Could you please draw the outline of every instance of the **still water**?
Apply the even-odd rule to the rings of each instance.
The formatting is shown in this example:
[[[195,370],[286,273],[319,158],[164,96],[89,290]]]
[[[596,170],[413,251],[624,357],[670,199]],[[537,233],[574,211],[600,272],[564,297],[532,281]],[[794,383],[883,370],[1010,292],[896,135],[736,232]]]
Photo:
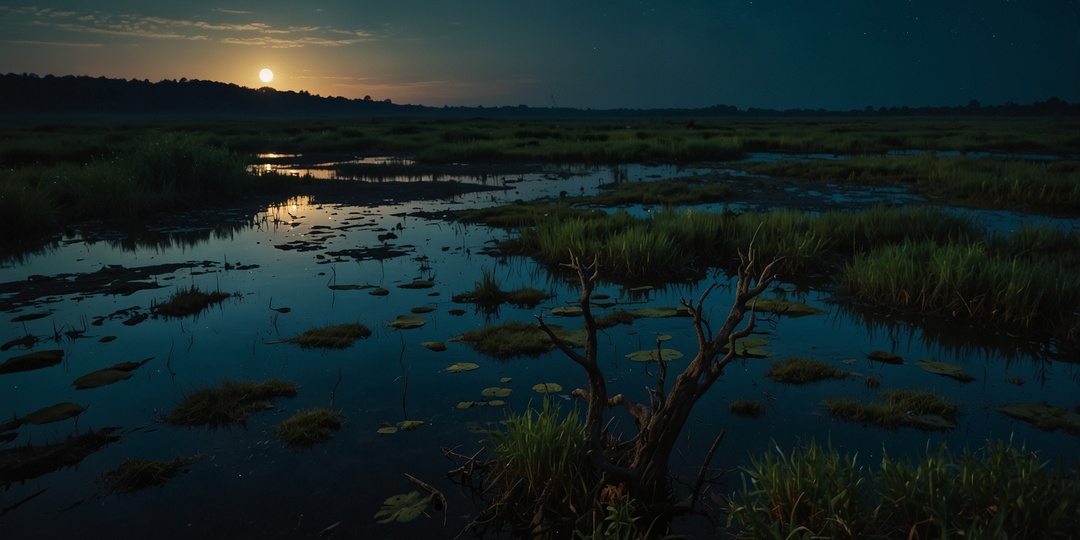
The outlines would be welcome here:
[[[569,391],[586,383],[583,372],[557,352],[499,362],[450,339],[472,329],[508,321],[534,321],[534,315],[576,302],[579,289],[530,260],[488,256],[493,241],[513,233],[419,217],[418,213],[491,205],[564,193],[587,194],[616,179],[644,181],[709,172],[665,166],[628,166],[596,169],[568,166],[519,174],[445,177],[510,188],[439,200],[358,206],[304,196],[257,207],[196,212],[158,223],[73,233],[42,251],[6,261],[0,269],[0,284],[75,279],[114,266],[148,269],[124,295],[91,290],[46,296],[22,304],[4,293],[3,342],[33,334],[39,340],[30,350],[63,349],[63,362],[48,368],[0,375],[0,415],[18,417],[55,403],[72,402],[88,409],[73,420],[22,427],[0,450],[57,442],[77,432],[114,427],[119,438],[70,467],[8,483],[0,493],[0,524],[4,538],[312,538],[332,525],[336,537],[391,538],[414,537],[453,538],[478,511],[473,499],[445,476],[456,464],[443,457],[442,447],[470,456],[509,410],[521,410],[544,399],[531,387],[553,381],[566,389],[552,398],[570,408]],[[728,433],[712,465],[728,472],[714,489],[723,493],[742,485],[736,468],[748,464],[747,454],[812,438],[858,454],[866,466],[883,456],[914,455],[943,441],[953,448],[978,447],[988,438],[1012,438],[1050,460],[1073,464],[1080,456],[1076,436],[1039,431],[994,410],[1001,403],[1041,402],[1072,409],[1080,382],[1076,364],[1061,361],[1052,347],[1018,337],[899,318],[831,303],[828,291],[788,282],[782,294],[826,311],[824,315],[761,320],[774,360],[794,355],[817,358],[858,374],[847,379],[800,386],[780,385],[762,377],[769,359],[749,359],[732,365],[698,406],[671,465],[691,479],[718,431]],[[867,374],[880,378],[883,388],[931,389],[963,404],[957,428],[947,432],[889,431],[830,419],[819,404],[825,397],[848,396],[869,400],[878,392],[863,386]],[[273,409],[251,415],[244,426],[179,428],[160,420],[190,393],[225,380],[281,378],[299,385],[298,396],[273,400]],[[602,333],[602,362],[611,390],[644,401],[656,368],[624,358],[628,353],[655,347],[657,336],[670,335],[664,346],[692,356],[697,347],[687,318],[641,319]],[[707,280],[636,291],[605,283],[597,288],[619,302],[611,309],[677,305],[681,297],[696,299],[712,282],[722,284],[707,300],[714,321],[726,314],[731,301],[729,276],[713,272]],[[108,495],[98,481],[126,459],[170,459],[196,457],[181,476],[128,496]],[[402,524],[377,525],[372,517],[387,497],[415,489],[406,473],[433,485],[449,498],[446,513]],[[307,449],[286,448],[274,435],[274,426],[298,411],[325,406],[340,411],[345,423],[333,440]],[[529,285],[555,295],[537,308],[504,307],[488,315],[450,297],[471,290],[487,270],[506,291]],[[123,324],[176,291],[193,287],[232,294],[221,304],[187,319],[151,317],[136,325]],[[343,350],[314,350],[277,342],[315,327],[359,321],[374,333]],[[148,360],[128,381],[77,391],[71,384],[78,376],[122,362]],[[977,380],[963,383],[918,369],[913,362],[922,357],[958,364]],[[493,385],[512,388],[506,407],[456,408],[460,401],[486,401],[480,391]],[[766,402],[765,417],[749,420],[729,414],[727,405],[738,398]],[[421,328],[397,331],[386,324],[416,308],[431,308]],[[909,360],[904,366],[872,363],[865,356],[874,349],[894,352]],[[679,531],[701,537],[714,533],[704,519],[677,524]],[[377,429],[408,420],[423,420],[421,428],[382,436]],[[387,296],[329,287],[353,284],[386,288]],[[633,435],[633,422],[615,412],[614,430]],[[458,361],[480,364],[476,371],[450,373],[444,369]],[[549,317],[547,321],[578,329],[581,319]],[[416,280],[434,281],[428,289],[400,288]],[[436,353],[420,344],[444,341],[448,350]],[[400,255],[379,260],[373,248],[387,248]],[[11,320],[29,312],[49,315],[20,323]],[[4,360],[29,351],[17,345],[0,356]]]

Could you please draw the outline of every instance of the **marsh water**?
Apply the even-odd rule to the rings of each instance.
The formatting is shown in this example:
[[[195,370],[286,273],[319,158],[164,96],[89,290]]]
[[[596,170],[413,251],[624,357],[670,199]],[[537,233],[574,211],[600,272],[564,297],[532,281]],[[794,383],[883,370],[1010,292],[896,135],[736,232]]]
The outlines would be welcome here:
[[[581,319],[552,317],[549,310],[577,302],[578,286],[529,259],[492,256],[493,242],[513,233],[427,217],[451,209],[480,207],[561,194],[590,194],[618,177],[633,182],[711,173],[737,186],[744,178],[723,169],[632,165],[600,168],[565,166],[512,174],[459,175],[453,167],[439,177],[503,188],[440,199],[356,205],[329,198],[300,197],[258,205],[200,211],[131,226],[103,226],[71,231],[42,250],[6,260],[0,270],[0,284],[76,283],[80,276],[123,269],[144,269],[95,288],[68,289],[22,301],[10,287],[4,296],[3,342],[35,335],[36,343],[13,345],[0,359],[50,348],[64,350],[63,362],[47,368],[0,375],[0,415],[16,417],[56,403],[72,402],[87,408],[77,417],[53,423],[21,426],[0,450],[58,442],[75,433],[112,427],[116,439],[71,466],[9,483],[0,492],[0,527],[3,538],[314,538],[329,527],[336,538],[455,537],[477,512],[476,500],[446,477],[457,464],[444,458],[442,448],[471,456],[509,410],[520,411],[545,399],[531,388],[550,381],[565,388],[549,398],[572,408],[571,389],[585,385],[585,373],[558,352],[506,360],[491,359],[450,338],[493,323],[533,320],[538,313],[568,328],[580,328]],[[826,313],[802,317],[770,316],[759,321],[774,360],[792,356],[815,357],[857,374],[846,379],[799,386],[779,384],[762,377],[771,360],[749,358],[732,365],[696,409],[671,465],[690,482],[717,433],[727,434],[711,466],[727,471],[712,489],[722,495],[743,485],[737,468],[749,464],[748,455],[813,439],[859,455],[861,464],[872,467],[882,456],[914,456],[943,442],[955,449],[980,447],[989,438],[1010,438],[1055,463],[1074,464],[1080,456],[1078,438],[1060,431],[1046,433],[995,411],[995,405],[1032,401],[1072,409],[1080,388],[1080,366],[1052,344],[1015,335],[843,305],[812,284],[788,281],[772,293],[812,305]],[[869,400],[877,393],[862,384],[868,374],[881,379],[884,388],[928,388],[963,404],[957,427],[947,431],[887,430],[830,419],[820,404],[826,397],[849,396]],[[280,378],[299,385],[299,393],[231,428],[175,427],[161,418],[194,390],[232,380]],[[657,336],[671,336],[664,346],[692,356],[697,350],[688,318],[643,318],[601,333],[602,362],[612,390],[642,401],[655,381],[655,365],[630,361],[624,355],[656,346]],[[607,283],[597,288],[617,302],[611,309],[677,305],[681,297],[696,299],[712,282],[722,285],[705,302],[714,318],[724,316],[731,302],[730,277],[715,270],[703,281],[629,288]],[[185,472],[162,485],[121,496],[106,493],[100,477],[127,459],[169,459],[194,456]],[[275,426],[299,410],[327,407],[340,411],[345,423],[332,440],[306,448],[285,447],[274,435]],[[448,509],[406,523],[376,524],[373,517],[387,497],[417,489],[404,474],[421,479],[447,495]],[[473,288],[486,271],[494,275],[504,290],[534,286],[555,296],[534,309],[504,305],[494,314],[450,299]],[[903,191],[836,186],[788,187],[789,201],[839,207],[886,201],[902,204],[919,200]],[[280,341],[312,328],[350,322],[364,323],[374,334],[342,350],[306,349]],[[175,292],[192,287],[231,294],[227,300],[193,317],[152,317],[130,324]],[[117,363],[147,360],[128,380],[76,391],[75,378]],[[964,383],[917,368],[914,361],[926,357],[959,365],[976,380]],[[728,413],[728,404],[739,398],[766,402],[766,416],[752,420]],[[989,229],[1008,230],[1031,216],[990,212],[977,216]],[[490,401],[480,393],[492,385],[513,389],[504,406],[456,407],[460,402]],[[716,532],[704,518],[676,523],[676,531],[704,538]],[[424,326],[400,331],[386,324],[412,311],[424,311]],[[892,351],[908,360],[900,366],[871,362],[865,355],[874,350]],[[424,421],[418,429],[381,435],[377,430],[408,420]],[[633,435],[633,421],[615,412],[612,430]],[[390,291],[384,297],[333,285],[376,286]],[[480,369],[452,374],[445,369],[458,362],[476,362]],[[403,177],[422,191],[431,176]],[[417,280],[433,281],[431,288],[400,288]],[[760,205],[735,202],[728,208],[740,212]],[[425,342],[445,342],[446,351],[430,351]],[[289,159],[282,155],[261,165],[274,168]],[[17,321],[20,315],[45,313],[37,319]],[[721,211],[723,204],[693,210]]]

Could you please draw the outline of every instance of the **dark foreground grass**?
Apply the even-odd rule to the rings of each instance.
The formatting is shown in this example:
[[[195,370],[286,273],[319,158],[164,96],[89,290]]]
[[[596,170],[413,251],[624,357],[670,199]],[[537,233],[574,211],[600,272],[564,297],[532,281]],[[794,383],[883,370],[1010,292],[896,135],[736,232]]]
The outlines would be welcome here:
[[[1054,470],[1034,453],[1005,441],[990,441],[980,450],[966,449],[958,456],[943,445],[911,461],[884,456],[878,468],[870,470],[860,465],[857,456],[841,455],[836,449],[822,447],[811,441],[785,454],[777,451],[751,457],[751,466],[744,470],[744,487],[729,498],[729,527],[737,538],[1073,538],[1080,529],[1080,481],[1060,468]]]

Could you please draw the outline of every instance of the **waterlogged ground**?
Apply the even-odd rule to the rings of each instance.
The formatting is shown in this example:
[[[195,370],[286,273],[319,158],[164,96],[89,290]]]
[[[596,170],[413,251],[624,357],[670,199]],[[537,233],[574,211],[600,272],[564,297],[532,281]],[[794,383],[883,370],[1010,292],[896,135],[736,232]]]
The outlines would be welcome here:
[[[65,352],[59,365],[0,375],[0,416],[14,418],[57,403],[72,402],[87,409],[75,418],[6,431],[0,452],[62,441],[72,434],[112,427],[115,440],[68,467],[5,479],[0,495],[0,522],[5,538],[311,538],[330,527],[336,538],[454,537],[477,511],[474,500],[445,476],[456,464],[443,458],[442,447],[470,456],[509,409],[520,410],[543,399],[532,387],[550,381],[565,388],[553,398],[570,407],[569,390],[586,384],[582,371],[558,353],[498,362],[450,338],[497,321],[530,321],[542,311],[550,322],[579,329],[581,319],[552,317],[550,310],[576,301],[578,288],[526,259],[498,259],[487,253],[506,232],[417,216],[423,214],[561,194],[590,194],[617,174],[630,181],[709,173],[746,187],[731,209],[763,208],[777,201],[811,210],[886,201],[904,203],[918,200],[904,192],[763,182],[715,171],[635,166],[594,170],[581,167],[440,176],[495,189],[422,201],[364,204],[340,202],[365,197],[328,196],[295,198],[278,205],[199,212],[162,222],[73,233],[41,252],[7,260],[0,270],[3,341],[17,341],[0,358],[56,348]],[[1003,403],[1040,402],[1072,409],[1080,386],[1080,369],[1046,345],[1007,335],[850,309],[829,301],[829,292],[787,282],[781,294],[824,310],[824,314],[794,318],[774,316],[760,322],[773,357],[810,356],[856,373],[846,379],[800,386],[778,384],[762,377],[770,359],[749,359],[733,365],[697,409],[672,465],[690,481],[717,432],[728,433],[712,465],[728,471],[717,494],[742,486],[736,468],[748,464],[747,454],[812,438],[857,453],[868,467],[883,455],[912,455],[946,441],[952,448],[979,447],[988,437],[1013,438],[1053,462],[1075,463],[1080,456],[1076,437],[1062,432],[1043,432],[995,411]],[[819,404],[825,397],[850,396],[868,400],[878,393],[862,383],[871,374],[883,382],[882,388],[930,389],[963,403],[957,428],[945,432],[889,431],[830,419]],[[233,428],[173,427],[161,418],[193,391],[225,380],[280,378],[298,384],[299,392]],[[658,335],[672,336],[663,346],[691,355],[696,351],[688,318],[648,318],[607,330],[601,337],[603,363],[612,391],[644,400],[656,366],[630,361],[624,355],[655,346]],[[714,319],[725,315],[730,302],[729,277],[718,273],[702,282],[640,290],[600,285],[621,308],[676,305],[680,297],[696,298],[714,281],[723,285],[706,300]],[[124,496],[106,494],[99,479],[126,459],[170,459],[194,457],[183,473],[164,484]],[[274,435],[275,426],[299,410],[328,406],[341,412],[345,424],[332,441],[306,449],[286,448]],[[555,296],[537,308],[504,307],[490,315],[450,298],[471,289],[487,270],[508,290],[531,285]],[[405,473],[431,484],[448,498],[448,510],[407,523],[376,524],[373,516],[387,497],[416,489]],[[343,350],[305,349],[279,341],[315,327],[354,322],[369,326],[374,334]],[[192,318],[140,317],[177,291],[193,287],[232,295],[222,303]],[[76,390],[71,383],[81,375],[119,363],[149,360],[128,378],[104,387]],[[959,365],[976,380],[964,383],[915,367],[923,356]],[[727,405],[738,398],[766,403],[765,417],[749,420],[729,414]],[[460,402],[492,400],[481,392],[492,385],[513,389],[504,406],[456,407]],[[422,327],[400,331],[386,324],[418,308],[429,308]],[[879,349],[907,358],[903,366],[870,362],[865,355]],[[678,530],[700,537],[714,532],[706,520],[679,522]],[[986,225],[1006,229],[1026,216],[987,214]],[[378,429],[416,419],[424,423],[417,429],[379,435]],[[457,362],[476,362],[477,370],[454,373],[445,370]],[[632,422],[616,414],[615,431],[633,432]],[[370,295],[373,289],[332,287],[344,285],[382,287],[386,296]],[[447,350],[438,353],[420,344],[444,341]],[[430,288],[401,288],[418,280],[434,282]],[[410,188],[426,193],[431,177]]]

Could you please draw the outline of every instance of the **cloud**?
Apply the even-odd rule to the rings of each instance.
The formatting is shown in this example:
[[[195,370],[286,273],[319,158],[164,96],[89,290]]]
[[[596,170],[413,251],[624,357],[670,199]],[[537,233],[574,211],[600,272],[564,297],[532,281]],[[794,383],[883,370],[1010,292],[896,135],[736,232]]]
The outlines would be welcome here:
[[[0,40],[1,43],[28,45],[54,46],[67,47],[100,47],[104,45],[103,43],[71,42],[41,41],[35,40]]]
[[[215,40],[225,44],[256,46],[275,48],[338,47],[379,39],[375,34],[364,30],[345,30],[319,26],[289,26],[279,27],[261,22],[227,23],[193,19],[176,19],[140,14],[122,14],[114,15],[97,12],[58,11],[51,8],[24,7],[14,8],[0,6],[0,14],[4,14],[12,23],[39,28],[45,28],[74,33],[120,36],[138,38],[198,41]],[[216,8],[211,11],[233,15],[251,15],[247,12]]]

